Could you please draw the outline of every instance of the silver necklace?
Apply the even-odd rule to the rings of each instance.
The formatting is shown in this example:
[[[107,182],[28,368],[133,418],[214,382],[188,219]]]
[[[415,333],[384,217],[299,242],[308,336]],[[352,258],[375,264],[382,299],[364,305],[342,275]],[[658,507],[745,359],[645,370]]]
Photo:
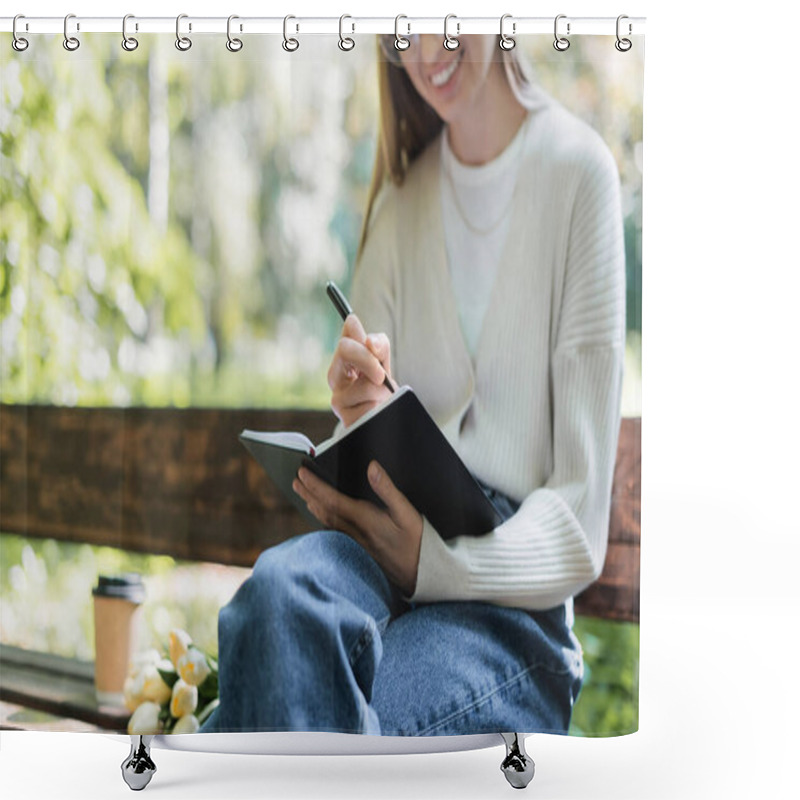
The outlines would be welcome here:
[[[507,217],[514,203],[517,189],[519,171],[514,172],[514,185],[510,194],[509,199],[500,215],[488,227],[479,227],[471,221],[462,206],[449,163],[443,168],[459,216],[470,231],[478,236],[486,236],[493,232]],[[520,144],[517,149],[521,150],[525,139],[528,122],[530,118],[530,113],[523,124],[524,129],[520,136]],[[451,151],[451,157],[455,157]]]

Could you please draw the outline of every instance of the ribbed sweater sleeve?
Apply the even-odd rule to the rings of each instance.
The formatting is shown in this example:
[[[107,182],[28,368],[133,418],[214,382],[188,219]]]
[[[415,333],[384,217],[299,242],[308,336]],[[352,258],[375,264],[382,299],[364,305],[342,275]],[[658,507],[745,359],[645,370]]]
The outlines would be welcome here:
[[[477,600],[534,610],[556,606],[583,589],[601,574],[606,552],[612,482],[620,420],[620,403],[624,346],[624,250],[618,174],[612,156],[598,139],[568,168],[579,172],[568,177],[575,187],[571,207],[557,209],[553,213],[571,213],[558,324],[550,359],[552,418],[535,424],[552,426],[553,460],[548,480],[525,496],[517,513],[496,529],[481,537],[457,537],[445,542],[425,520],[416,588],[411,601]],[[532,410],[519,407],[520,419]],[[543,346],[527,341],[519,346]]]

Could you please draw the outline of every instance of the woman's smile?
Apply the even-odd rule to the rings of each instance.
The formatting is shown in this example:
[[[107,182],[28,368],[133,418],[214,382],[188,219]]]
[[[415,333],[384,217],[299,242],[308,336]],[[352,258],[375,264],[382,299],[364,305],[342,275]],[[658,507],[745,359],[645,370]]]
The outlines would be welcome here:
[[[479,120],[486,117],[494,95],[486,86],[493,67],[497,72],[494,82],[501,90],[503,77],[501,62],[494,59],[496,46],[494,36],[464,36],[455,51],[444,50],[441,38],[433,35],[420,35],[412,54],[401,54],[401,61],[411,82],[418,93],[444,122],[451,123],[463,118],[464,113],[475,114]]]
[[[429,78],[432,85],[437,89],[445,86],[453,76],[457,70],[464,54],[460,51],[454,59],[433,73]]]

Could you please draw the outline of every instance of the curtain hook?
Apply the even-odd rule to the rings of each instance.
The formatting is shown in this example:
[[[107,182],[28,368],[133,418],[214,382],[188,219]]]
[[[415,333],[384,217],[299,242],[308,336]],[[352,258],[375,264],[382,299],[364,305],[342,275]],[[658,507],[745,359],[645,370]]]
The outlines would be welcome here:
[[[123,49],[129,52],[136,50],[139,44],[137,39],[127,35],[127,21],[134,18],[134,15],[130,14],[126,14],[123,18],[122,29],[122,41],[121,45]],[[138,31],[138,24],[137,26],[136,25]]]
[[[448,33],[448,24],[450,19],[457,19],[456,14],[449,14],[445,17],[444,26],[444,34],[443,47],[449,51],[454,51],[461,45],[457,37],[460,33],[460,22],[457,21],[456,26],[456,36],[454,37]]]
[[[630,39],[620,37],[620,24],[623,19],[629,19],[627,15],[621,15],[617,18],[616,25],[616,37],[615,48],[620,52],[626,52],[630,50],[632,46],[632,43]],[[630,22],[628,22],[628,35],[632,35],[632,26]]]
[[[176,19],[176,40],[175,45],[178,50],[184,52],[190,49],[192,45],[192,41],[189,37],[181,35],[180,26],[181,19],[188,18],[188,14],[179,14]],[[191,32],[191,23],[188,28]]]
[[[339,24],[339,40],[338,45],[341,50],[346,52],[351,50],[355,47],[355,42],[353,38],[343,36],[343,24],[345,19],[352,19],[351,15],[345,14],[340,17]],[[355,31],[355,24],[351,22],[353,34]]]
[[[297,38],[291,37],[288,36],[288,24],[289,20],[295,20],[296,16],[288,15],[284,18],[283,33],[284,40],[282,44],[284,50],[288,52],[295,52],[299,47],[299,42]],[[296,25],[296,32],[299,32],[299,25]]]
[[[500,40],[499,45],[502,50],[509,51],[515,47],[516,43],[514,39],[506,35],[504,31],[504,24],[506,19],[512,19],[512,14],[505,14],[501,17],[500,24]],[[512,34],[516,34],[516,23],[512,21]]]
[[[554,26],[554,35],[555,37],[553,45],[556,50],[562,52],[568,49],[570,45],[570,41],[565,37],[560,37],[558,31],[558,26],[559,20],[568,18],[563,14],[556,15]],[[566,30],[567,37],[570,33],[570,23],[567,21]]]
[[[399,23],[401,19],[408,20],[407,16],[402,14],[395,17],[395,39],[394,46],[397,51],[401,52],[407,50],[411,44],[410,39],[401,36],[399,32]],[[408,33],[410,33],[410,24],[407,22]]]
[[[21,52],[27,49],[29,45],[29,41],[25,38],[19,36],[17,32],[17,21],[20,19],[25,19],[25,15],[18,14],[13,18],[12,31],[12,46],[15,51]]]
[[[231,37],[231,24],[234,19],[239,19],[238,15],[232,15],[228,17],[227,24],[227,37],[226,48],[231,52],[238,52],[243,48],[243,43],[241,39]],[[240,30],[241,32],[241,25]]]
[[[68,20],[77,16],[74,14],[66,14],[64,21],[64,36],[63,47],[70,52],[77,50],[80,45],[80,41],[75,37],[68,35]],[[77,27],[79,31],[79,24],[76,23]]]

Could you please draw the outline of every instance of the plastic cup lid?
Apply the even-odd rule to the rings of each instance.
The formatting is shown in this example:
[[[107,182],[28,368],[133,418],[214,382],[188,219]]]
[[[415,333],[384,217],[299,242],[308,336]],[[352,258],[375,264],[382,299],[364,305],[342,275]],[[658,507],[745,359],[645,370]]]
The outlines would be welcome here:
[[[98,584],[92,591],[92,595],[125,599],[135,603],[142,603],[145,598],[145,589],[141,575],[134,573],[127,573],[117,576],[99,575]]]

